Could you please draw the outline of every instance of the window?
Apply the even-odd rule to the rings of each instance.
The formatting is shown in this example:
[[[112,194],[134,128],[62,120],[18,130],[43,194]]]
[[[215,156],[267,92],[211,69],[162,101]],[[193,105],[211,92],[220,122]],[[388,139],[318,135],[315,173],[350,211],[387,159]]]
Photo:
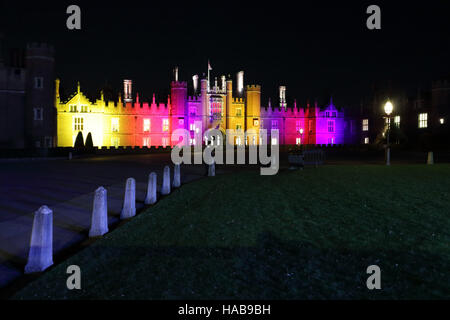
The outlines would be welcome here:
[[[150,119],[144,119],[143,122],[143,131],[146,132],[150,132]]]
[[[83,131],[84,129],[84,119],[81,117],[74,117],[73,120],[74,127],[74,131]]]
[[[334,121],[328,121],[328,132],[332,132],[330,133],[334,132]]]
[[[190,140],[190,144],[192,145],[196,145],[196,139],[194,138],[195,139],[191,138]]]
[[[427,113],[422,113],[420,114],[419,115],[419,128],[427,128]]]
[[[196,127],[194,123],[191,123],[190,126],[190,131],[196,131]]]
[[[88,111],[88,106],[81,106],[81,112],[83,113],[87,113]]]
[[[328,110],[326,113],[326,117],[330,117],[330,112]]]
[[[236,143],[235,144],[239,146],[242,145],[242,138],[240,137],[236,137],[236,141],[235,139]]]
[[[253,122],[253,124],[256,128],[259,124],[259,120],[258,119],[254,119]]]
[[[163,132],[168,132],[169,130],[169,119],[163,119],[163,128],[162,126]]]
[[[70,112],[77,112],[77,105],[71,105],[70,108]]]
[[[162,144],[164,148],[168,145],[168,138],[164,137],[163,139],[162,137]]]
[[[309,120],[308,125],[309,123],[309,132],[312,133],[313,131],[313,120]]]
[[[272,120],[272,129],[278,129],[278,120]]]
[[[365,137],[364,142],[365,144],[369,144],[369,137]]]
[[[179,125],[184,125],[184,119],[182,118],[178,120]]]
[[[42,121],[43,119],[43,108],[34,108],[33,110],[34,116],[34,120],[37,121]]]
[[[400,126],[400,116],[395,116],[394,119],[394,124],[398,129]]]
[[[301,129],[302,125],[302,121],[298,120],[296,122],[296,132],[299,132]]]
[[[146,147],[150,147],[151,145],[151,141],[150,137],[144,137],[143,140],[143,146]]]
[[[236,111],[236,115],[237,117],[241,117],[242,115],[242,109],[241,108],[237,108]]]
[[[197,108],[195,107],[190,107],[190,111],[189,111],[191,116],[195,116],[196,114]]]
[[[271,141],[272,146],[273,145],[277,145],[278,143],[278,142],[277,138],[272,138]]]
[[[237,123],[236,128],[237,131],[242,130],[242,125],[238,124]]]
[[[336,117],[336,112],[332,112],[332,117]]]
[[[114,132],[119,132],[119,118],[112,118],[111,121],[111,131]]]
[[[42,89],[43,87],[43,77],[35,77],[34,80],[34,87],[37,89]]]
[[[369,119],[363,119],[362,124],[362,131],[368,131],[369,129]]]
[[[297,145],[301,145],[301,138],[296,138],[296,143]]]

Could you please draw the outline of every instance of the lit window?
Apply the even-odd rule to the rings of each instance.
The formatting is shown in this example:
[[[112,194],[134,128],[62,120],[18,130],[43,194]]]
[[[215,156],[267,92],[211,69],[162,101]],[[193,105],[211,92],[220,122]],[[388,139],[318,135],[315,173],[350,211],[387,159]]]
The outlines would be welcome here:
[[[272,138],[271,141],[272,145],[277,145],[278,143],[277,138]]]
[[[143,131],[146,132],[150,132],[150,119],[144,119],[143,122]]]
[[[258,119],[254,119],[253,122],[253,124],[256,128],[259,124],[259,120]]]
[[[73,120],[74,127],[74,131],[83,131],[84,129],[84,119],[81,117],[74,117]]]
[[[365,137],[364,142],[365,144],[369,144],[369,137]]]
[[[395,116],[394,119],[394,123],[397,128],[401,127],[400,126],[400,116]]]
[[[164,148],[168,145],[168,138],[164,137],[163,139],[162,137],[162,144]]]
[[[334,121],[328,121],[328,132],[334,132]]]
[[[301,144],[301,138],[296,138],[296,144],[299,145]]]
[[[236,129],[237,131],[242,130],[242,125],[238,124],[237,126],[236,124]]]
[[[196,139],[194,138],[193,140],[191,137],[190,142],[191,145],[196,145]]]
[[[420,114],[419,115],[419,128],[427,128],[427,113],[422,113]]]
[[[34,80],[34,87],[37,89],[42,89],[43,87],[43,77],[35,77]]]
[[[272,129],[278,129],[278,120],[272,120]]]
[[[194,123],[191,123],[190,126],[190,131],[195,131],[196,128]]]
[[[299,132],[301,129],[302,125],[302,121],[297,120],[296,123],[296,132]]]
[[[34,119],[35,121],[39,121],[43,120],[43,108],[35,108],[33,109],[34,115]]]
[[[369,129],[369,119],[363,119],[362,126],[362,131],[368,131]]]
[[[445,119],[444,118],[440,118],[439,121],[442,126],[445,122]]]
[[[70,112],[77,112],[77,105],[71,105],[70,108]]]
[[[151,141],[150,137],[144,137],[143,140],[143,146],[145,147],[149,147],[151,146],[151,142],[149,141]]]
[[[163,132],[168,132],[169,130],[169,119],[163,119]]]
[[[111,121],[111,131],[114,132],[119,132],[119,118],[112,118]]]
[[[241,108],[237,108],[236,111],[236,115],[237,117],[241,117],[242,115],[242,109]]]
[[[242,140],[241,137],[236,137],[236,145],[240,146],[242,144]]]

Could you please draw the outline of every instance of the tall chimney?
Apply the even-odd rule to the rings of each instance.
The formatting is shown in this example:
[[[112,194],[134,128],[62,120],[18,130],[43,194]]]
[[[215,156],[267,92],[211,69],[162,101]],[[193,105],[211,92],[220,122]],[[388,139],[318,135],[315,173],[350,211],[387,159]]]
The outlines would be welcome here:
[[[175,67],[174,72],[175,83],[176,82],[178,82],[178,67]]]
[[[283,108],[283,107],[285,108],[287,107],[286,102],[286,88],[285,86],[281,86],[279,87],[280,99],[280,107]]]
[[[222,89],[221,89],[224,93],[226,90],[226,79],[225,75],[222,75],[221,78],[221,85]]]
[[[237,73],[237,90],[239,95],[241,95],[243,94],[244,86],[244,71],[241,71]]]
[[[124,102],[132,102],[132,80],[124,80]]]
[[[198,88],[198,81],[199,77],[197,74],[192,77],[193,81],[194,95],[197,94]]]

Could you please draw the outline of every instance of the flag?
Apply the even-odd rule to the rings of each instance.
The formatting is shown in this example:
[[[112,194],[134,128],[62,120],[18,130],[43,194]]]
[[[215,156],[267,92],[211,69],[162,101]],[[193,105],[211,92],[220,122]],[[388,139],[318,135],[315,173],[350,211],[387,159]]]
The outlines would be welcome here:
[[[212,70],[212,68],[208,59],[208,71]]]

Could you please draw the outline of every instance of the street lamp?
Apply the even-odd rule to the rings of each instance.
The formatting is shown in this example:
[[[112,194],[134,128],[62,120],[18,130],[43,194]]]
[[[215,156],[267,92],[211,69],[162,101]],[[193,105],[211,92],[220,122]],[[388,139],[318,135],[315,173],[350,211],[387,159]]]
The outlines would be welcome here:
[[[387,123],[388,127],[387,132],[387,140],[386,159],[386,165],[389,166],[390,164],[390,148],[389,143],[390,125],[391,125],[390,116],[393,110],[393,104],[388,100],[384,106],[384,110],[387,116]]]
[[[303,138],[302,138],[304,130],[303,129],[302,127],[299,131],[301,137],[300,140],[301,138],[300,143],[300,147],[302,151],[303,148]]]

